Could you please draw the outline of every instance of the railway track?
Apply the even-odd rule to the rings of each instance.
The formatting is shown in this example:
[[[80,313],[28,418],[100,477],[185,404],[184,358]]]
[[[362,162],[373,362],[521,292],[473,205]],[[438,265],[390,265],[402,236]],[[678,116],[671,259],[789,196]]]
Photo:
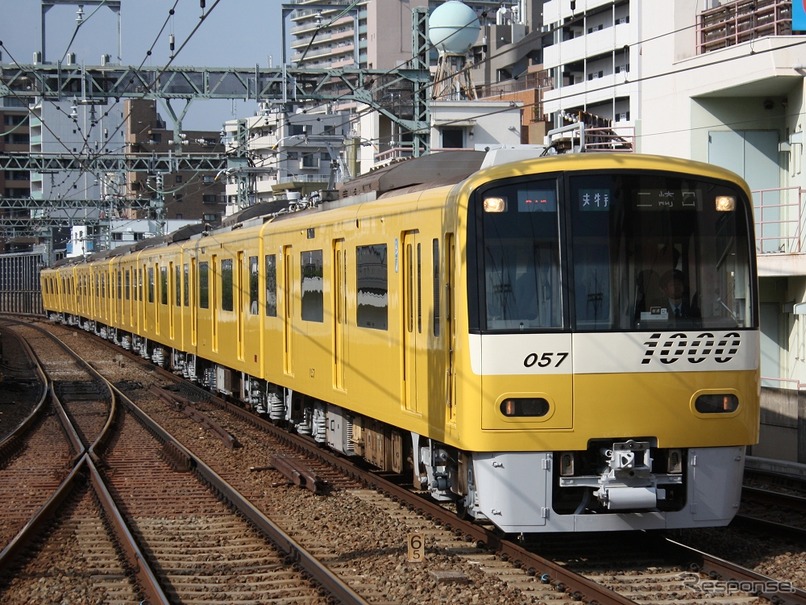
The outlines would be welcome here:
[[[775,581],[668,540],[653,537],[628,547],[623,539],[600,541],[610,545],[608,556],[589,549],[585,542],[563,537],[564,544],[578,552],[574,556],[552,551],[546,540],[536,545],[510,542],[486,528],[461,522],[450,512],[371,472],[359,469],[317,447],[309,440],[287,433],[236,407],[221,407],[208,394],[183,385],[183,398],[209,399],[190,404],[239,443],[233,448],[221,435],[180,410],[178,404],[143,387],[153,381],[168,387],[173,377],[149,369],[139,369],[134,360],[124,362],[126,374],[108,353],[96,356],[96,365],[105,373],[115,374],[115,380],[143,407],[163,422],[201,459],[208,460],[218,473],[263,510],[283,511],[275,520],[312,552],[325,559],[331,569],[360,590],[367,602],[429,602],[438,594],[441,600],[466,598],[472,593],[480,604],[507,597],[508,602],[596,602],[600,603],[659,602],[666,599],[689,603],[736,602],[806,602],[803,592],[786,581]],[[269,462],[277,457],[296,458],[326,485],[325,494],[303,489]],[[405,559],[407,542],[412,535],[423,537],[425,565],[413,565]]]
[[[742,493],[742,506],[734,524],[764,532],[771,535],[777,535],[798,541],[806,546],[806,498],[798,495],[745,486]]]
[[[69,472],[71,457],[75,455],[50,407],[46,377],[29,347],[3,324],[3,350],[4,368],[15,384],[26,375],[32,392],[23,403],[9,401],[4,408],[4,436],[0,444],[0,500],[4,503],[0,509],[0,544],[7,544],[41,506],[45,503]],[[44,457],[40,454],[48,450],[49,455]]]
[[[107,422],[98,422],[96,410],[60,414],[74,447],[84,453],[67,478],[0,555],[4,573],[3,602],[25,602],[31,593],[48,594],[47,600],[118,599],[105,582],[112,576],[119,586],[121,578],[135,575],[138,583],[130,590],[152,603],[291,601],[303,603],[325,603],[332,599],[351,604],[365,602],[275,526],[236,492],[126,399],[121,401],[126,413],[117,414],[113,396]],[[86,533],[75,528],[90,527],[93,532],[106,523],[114,526],[113,548],[98,556],[95,545],[103,540],[80,540]],[[104,515],[93,514],[81,492],[90,488],[83,476],[88,475],[96,497],[100,499]],[[96,401],[92,390],[65,388],[65,392],[76,401]],[[98,472],[94,461],[103,455],[103,472]],[[62,367],[68,364],[54,357],[51,367]],[[37,451],[40,457],[49,450],[45,445]],[[78,419],[82,435],[70,419]],[[80,591],[81,579],[91,579]],[[66,553],[53,562],[53,553]],[[43,538],[47,527],[55,528]],[[103,426],[97,435],[91,430]]]

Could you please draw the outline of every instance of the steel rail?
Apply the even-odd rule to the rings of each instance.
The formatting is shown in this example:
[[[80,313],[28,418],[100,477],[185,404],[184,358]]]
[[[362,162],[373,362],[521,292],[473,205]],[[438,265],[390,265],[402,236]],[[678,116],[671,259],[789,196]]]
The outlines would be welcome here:
[[[157,577],[147,560],[119,509],[105,482],[89,454],[85,454],[83,461],[89,470],[89,477],[95,492],[120,545],[124,555],[136,575],[140,587],[147,597],[147,602],[153,605],[160,604],[167,605],[171,602],[163,590]]]
[[[706,573],[714,582],[714,592],[720,591],[731,590],[754,593],[767,599],[777,605],[806,605],[806,591],[795,587],[792,583],[776,580],[730,562],[668,538],[664,538],[666,545],[670,552],[690,562],[690,568],[694,571]]]
[[[0,568],[6,568],[15,557],[42,532],[49,520],[57,516],[62,503],[88,478],[115,534],[118,542],[143,591],[150,603],[168,605],[169,601],[120,512],[93,460],[97,456],[93,449],[111,436],[117,411],[115,392],[110,383],[68,346],[49,332],[36,325],[24,324],[46,335],[70,355],[93,376],[101,380],[108,390],[111,398],[110,413],[100,434],[89,447],[83,442],[53,388],[52,380],[46,378],[52,403],[68,440],[77,455],[72,470],[49,499],[11,541],[0,554]],[[40,371],[45,375],[40,358],[28,348]]]
[[[33,371],[42,387],[42,392],[38,401],[34,406],[31,412],[7,437],[0,441],[0,458],[3,458],[17,447],[22,437],[28,433],[39,419],[43,417],[47,406],[47,401],[48,395],[51,391],[50,382],[39,362],[34,352],[26,341],[20,337],[15,332],[15,337],[19,340],[33,366]],[[12,321],[5,318],[2,318],[6,321]]]
[[[153,419],[138,407],[123,392],[118,391],[119,401],[157,438],[167,444],[179,455],[190,461],[191,469],[230,505],[248,520],[281,551],[303,569],[331,595],[341,603],[347,605],[369,605],[366,601],[327,567],[267,517],[233,487],[189,450],[179,443]]]
[[[406,504],[428,518],[451,529],[457,534],[499,553],[503,559],[512,561],[532,574],[539,576],[542,582],[553,585],[557,591],[567,593],[573,600],[593,603],[626,605],[634,602],[606,587],[575,573],[505,539],[495,532],[475,523],[459,519],[455,514],[436,503],[415,494],[408,489],[385,479],[377,473],[360,469],[350,462],[317,446],[311,440],[291,433],[235,405],[211,396],[207,391],[199,390],[208,397],[210,402],[271,433],[274,437],[291,446],[338,469],[345,474],[387,494],[392,498]],[[157,372],[164,372],[164,376],[174,376],[165,370],[157,367]]]

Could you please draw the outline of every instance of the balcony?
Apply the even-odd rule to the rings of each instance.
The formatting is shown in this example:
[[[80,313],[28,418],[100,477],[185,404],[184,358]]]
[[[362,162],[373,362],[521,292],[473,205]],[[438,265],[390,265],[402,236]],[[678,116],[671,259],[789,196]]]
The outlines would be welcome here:
[[[792,0],[739,0],[700,13],[698,28],[698,55],[767,36],[791,35]]]

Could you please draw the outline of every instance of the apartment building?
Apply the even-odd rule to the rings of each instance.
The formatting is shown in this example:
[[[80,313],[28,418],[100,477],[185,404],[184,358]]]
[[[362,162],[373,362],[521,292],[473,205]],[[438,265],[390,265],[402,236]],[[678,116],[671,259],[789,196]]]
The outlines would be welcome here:
[[[775,444],[777,456],[806,462],[806,419],[798,395],[806,385],[806,183],[803,167],[804,119],[806,112],[806,26],[798,24],[793,32],[793,7],[803,13],[799,4],[786,0],[697,1],[693,0],[548,0],[543,8],[547,45],[543,50],[544,67],[551,76],[552,88],[543,92],[544,109],[553,128],[595,117],[619,133],[633,137],[635,150],[704,161],[723,166],[743,176],[754,193],[756,231],[761,300],[763,416],[762,444]]]
[[[156,173],[134,172],[126,174],[125,199],[149,199],[149,209],[137,211],[123,203],[118,212],[119,216],[127,218],[153,219],[158,221],[175,220],[200,220],[213,226],[218,225],[225,214],[226,204],[224,183],[211,172],[189,171],[173,171],[165,174]],[[173,128],[168,128],[158,112],[156,102],[152,100],[135,99],[125,101],[125,148],[127,154],[155,154],[164,156],[170,152],[177,153],[177,146],[181,152],[200,154],[220,154],[225,151],[220,131],[206,131],[185,130],[176,136]]]
[[[14,97],[1,97],[0,102],[0,154],[15,153],[28,153],[30,140],[29,116],[27,100],[21,100]],[[7,219],[24,219],[30,216],[29,212],[23,207],[18,207],[14,200],[23,200],[30,197],[30,187],[28,171],[7,170],[0,172],[0,197],[7,200],[0,209],[0,218]],[[1,237],[3,241],[13,239],[11,229],[7,233],[3,232]]]
[[[288,58],[289,64],[298,67],[330,68],[355,67],[380,70],[412,67],[413,48],[418,44],[415,11],[431,12],[444,2],[423,0],[377,0],[354,3],[343,0],[325,5],[315,0],[298,0],[288,5],[292,25],[288,33],[292,52]],[[348,114],[352,131],[362,143],[356,149],[358,171],[364,172],[370,168],[413,155],[412,138],[410,133],[379,112],[367,112],[362,104],[340,103],[334,109]],[[379,86],[370,91],[377,103],[402,119],[414,119],[412,90],[403,83],[396,85]],[[506,1],[494,0],[465,1],[482,20],[495,22],[497,11],[504,5],[539,6],[539,0]],[[434,148],[446,147],[438,123],[449,124],[453,115],[444,113],[435,118],[429,126],[439,134]],[[472,147],[470,128],[466,126],[464,133],[465,142]],[[431,48],[428,54],[432,65],[436,65],[437,51]],[[448,132],[447,138],[457,137],[456,132]]]
[[[294,198],[330,188],[335,181],[349,174],[342,151],[351,129],[349,114],[331,111],[327,106],[286,111],[281,107],[262,103],[257,115],[243,119],[229,120],[224,125],[225,143],[228,154],[235,157],[224,179],[226,186],[227,214],[232,214],[242,208],[257,203]],[[243,199],[245,190],[251,192],[252,199]]]

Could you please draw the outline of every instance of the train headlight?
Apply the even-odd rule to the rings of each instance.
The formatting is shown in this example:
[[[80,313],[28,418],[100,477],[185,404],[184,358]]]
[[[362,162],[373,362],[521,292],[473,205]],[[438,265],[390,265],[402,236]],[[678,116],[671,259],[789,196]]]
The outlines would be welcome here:
[[[502,213],[506,211],[507,206],[505,198],[501,197],[488,197],[483,199],[483,209],[485,213]]]
[[[715,196],[715,210],[718,212],[729,212],[735,210],[736,200],[734,196],[723,195]]]
[[[547,400],[543,398],[507,398],[502,401],[500,405],[500,409],[503,415],[507,417],[541,417],[547,414],[550,406]]]
[[[737,396],[732,394],[702,394],[695,401],[695,408],[698,413],[709,414],[730,413],[735,412],[738,408],[739,402]]]

